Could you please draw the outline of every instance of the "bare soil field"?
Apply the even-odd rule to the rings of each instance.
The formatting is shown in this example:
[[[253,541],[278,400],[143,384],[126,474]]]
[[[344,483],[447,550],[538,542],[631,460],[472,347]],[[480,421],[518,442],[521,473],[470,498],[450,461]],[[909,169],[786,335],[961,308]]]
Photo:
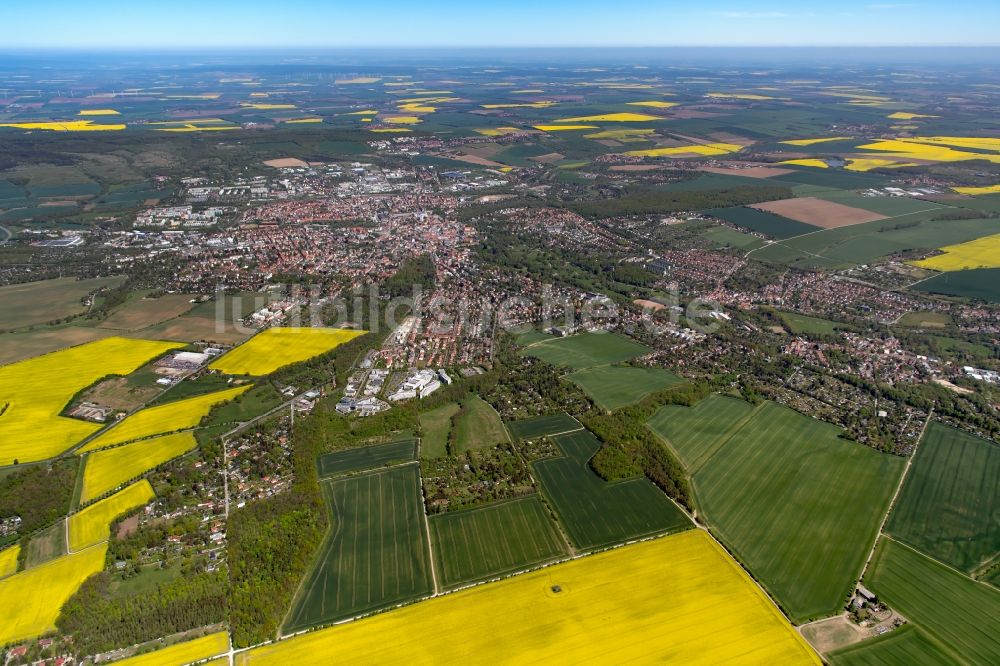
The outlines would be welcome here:
[[[848,226],[884,219],[886,216],[857,208],[812,197],[806,197],[753,204],[753,208],[783,216],[807,224],[826,229]]]
[[[281,158],[264,161],[263,163],[267,166],[275,168],[303,168],[308,167],[308,163],[298,158]]]
[[[101,382],[89,389],[79,397],[81,401],[91,402],[118,410],[133,411],[147,402],[159,393],[159,389],[154,387],[140,387],[131,385],[125,377],[115,377]]]
[[[111,336],[115,332],[91,328],[71,326],[65,328],[4,334],[0,334],[0,365],[7,364]]]
[[[186,294],[169,294],[153,299],[140,299],[127,303],[99,324],[99,328],[105,328],[129,331],[139,330],[172,319],[185,313],[193,307],[191,300],[193,296]]]
[[[146,339],[191,342],[203,340],[224,344],[234,344],[244,341],[249,337],[251,333],[242,333],[236,330],[231,323],[226,322],[222,332],[216,332],[216,320],[212,317],[182,316],[167,322],[150,327],[132,336]]]
[[[552,164],[565,158],[566,157],[562,154],[555,152],[528,158],[530,160],[539,163],[548,164]]]
[[[723,175],[730,175],[754,178],[764,179],[787,174],[795,172],[791,169],[768,166],[756,166],[751,168],[734,169],[715,167],[700,167],[699,171]]]

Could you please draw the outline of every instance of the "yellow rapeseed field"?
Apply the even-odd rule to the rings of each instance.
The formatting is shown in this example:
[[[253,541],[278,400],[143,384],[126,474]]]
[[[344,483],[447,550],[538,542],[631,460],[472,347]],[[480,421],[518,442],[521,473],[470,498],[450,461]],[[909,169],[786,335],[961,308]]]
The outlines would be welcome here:
[[[306,634],[237,655],[239,666],[262,666],[310,663],[366,664],[539,663],[672,663],[689,665],[730,663],[751,664],[820,664],[819,658],[743,571],[703,530],[692,531],[639,543],[436,598],[362,620]]]
[[[229,401],[251,388],[250,384],[176,401],[141,410],[127,417],[79,449],[76,453],[84,453],[143,438],[195,427],[213,406]]]
[[[323,118],[312,117],[310,118],[290,119],[283,122],[290,124],[296,124],[319,123],[323,123]]]
[[[421,118],[414,116],[386,116],[379,119],[383,122],[393,124],[402,124],[407,125],[418,124],[422,122]]]
[[[828,137],[824,138],[801,139],[781,141],[781,144],[796,146],[808,146],[821,143],[845,140],[851,137]]]
[[[941,116],[929,115],[906,112],[895,112],[886,116],[890,119],[905,120],[910,120],[924,118],[937,118]]]
[[[18,556],[20,551],[20,545],[16,545],[0,551],[0,578],[8,576],[16,572]]]
[[[181,126],[166,128],[158,128],[154,131],[179,133],[188,132],[215,131],[236,130],[241,128],[237,125],[210,126],[202,125],[185,124]]]
[[[405,128],[377,128],[368,130],[375,133],[407,133],[413,131]],[[367,121],[367,119],[363,119],[363,121]]]
[[[78,116],[107,116],[120,115],[119,111],[111,109],[83,109],[78,112]]]
[[[962,194],[974,196],[978,195],[993,194],[1000,193],[1000,184],[995,185],[980,187],[957,187],[951,188],[956,192]]]
[[[695,144],[687,146],[665,147],[645,150],[627,151],[625,155],[642,157],[687,156],[694,154],[700,156],[717,156],[737,152],[744,147],[737,144],[715,143],[708,144]]]
[[[502,136],[520,131],[520,129],[515,127],[499,127],[495,128],[479,128],[472,130],[484,136]]]
[[[940,248],[944,254],[913,262],[918,267],[946,272],[984,268],[1000,268],[1000,233],[963,243]]]
[[[32,638],[55,629],[55,622],[63,605],[89,576],[103,570],[107,548],[105,543],[74,554],[66,555],[0,580],[0,645]]]
[[[33,122],[0,123],[0,127],[7,127],[28,130],[69,131],[120,131],[126,128],[126,124],[95,124],[90,120],[79,120],[75,121],[53,122],[49,121]]]
[[[846,158],[847,165],[843,168],[849,171],[866,172],[876,168],[895,168],[911,166],[919,166],[918,164],[897,159],[865,158]]]
[[[200,93],[198,94],[165,95],[164,99],[169,100],[214,100],[221,97],[221,93]]]
[[[227,632],[217,632],[189,641],[176,644],[163,649],[147,653],[115,662],[115,666],[175,666],[199,661],[228,652],[229,648],[229,637]]]
[[[112,337],[0,367],[0,405],[8,405],[0,416],[0,465],[41,460],[60,454],[101,427],[95,424],[59,416],[61,411],[75,394],[109,374],[128,374],[165,351],[184,346],[178,343],[137,340],[118,337]]]
[[[560,123],[585,122],[642,122],[664,120],[664,117],[646,114],[632,113],[614,113],[610,114],[605,114],[567,118],[561,119],[554,121]]]
[[[381,80],[381,78],[375,77],[353,77],[355,78],[343,79],[336,79],[335,84],[369,84],[376,83]]]
[[[880,152],[879,157],[936,162],[952,162],[972,160],[983,160],[1000,164],[1000,155],[987,152],[971,152],[954,148],[971,148],[1000,152],[1000,139],[948,137],[934,137],[924,138],[919,137],[910,139],[901,139],[883,140],[859,146],[860,149]]]
[[[803,166],[826,169],[830,167],[825,161],[818,159],[804,158],[802,159],[793,159],[780,162],[778,164],[788,165]]]
[[[379,112],[373,109],[371,110],[363,110],[345,113],[341,115],[371,115],[376,114]]]
[[[302,361],[327,352],[365,333],[359,330],[326,328],[300,328],[284,327],[267,329],[218,359],[211,364],[210,368],[229,374],[244,374],[256,376],[266,375],[286,365]]]
[[[144,506],[156,496],[148,480],[142,479],[111,496],[88,506],[76,513],[69,516],[67,523],[69,549],[71,554],[108,539],[110,535],[110,525],[118,517],[138,507]]]
[[[670,102],[655,100],[646,101],[630,102],[626,105],[635,106],[657,108],[670,108],[678,105],[680,103],[674,102]]]
[[[534,125],[534,129],[535,129],[547,132],[558,131],[584,130],[589,129],[599,129],[599,127],[594,125]]]
[[[194,449],[198,445],[193,432],[186,431],[140,441],[91,453],[86,460],[80,502],[86,502],[102,495],[128,481],[163,463]]]

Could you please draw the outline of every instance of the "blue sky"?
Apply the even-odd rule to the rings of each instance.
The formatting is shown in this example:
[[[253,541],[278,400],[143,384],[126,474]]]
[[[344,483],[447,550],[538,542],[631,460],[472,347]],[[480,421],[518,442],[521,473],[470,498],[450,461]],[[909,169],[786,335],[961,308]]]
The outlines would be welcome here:
[[[0,49],[43,48],[118,48],[349,47],[661,46],[770,45],[774,46],[909,45],[1000,45],[1000,0],[800,0],[796,1],[706,0],[504,0],[392,0],[347,2],[310,0],[163,0],[49,0],[41,5],[24,0],[0,3]]]

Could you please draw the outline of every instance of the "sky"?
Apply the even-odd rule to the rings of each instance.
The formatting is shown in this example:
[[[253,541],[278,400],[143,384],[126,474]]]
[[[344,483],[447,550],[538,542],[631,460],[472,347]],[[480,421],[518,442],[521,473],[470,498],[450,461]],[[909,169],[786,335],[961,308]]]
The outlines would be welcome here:
[[[630,0],[618,3],[606,0],[388,0],[347,2],[314,0],[171,0],[47,0],[43,5],[23,0],[0,0],[0,49],[86,49],[105,50],[126,49],[444,47],[687,46],[821,46],[1000,45],[1000,0]]]

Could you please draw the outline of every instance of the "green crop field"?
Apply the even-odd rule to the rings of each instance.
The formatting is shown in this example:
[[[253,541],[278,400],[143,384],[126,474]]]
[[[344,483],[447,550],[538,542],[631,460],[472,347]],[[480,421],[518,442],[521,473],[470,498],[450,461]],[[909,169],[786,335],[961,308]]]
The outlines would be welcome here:
[[[602,408],[612,411],[624,406],[635,403],[652,393],[685,382],[682,378],[666,370],[659,368],[616,366],[608,366],[579,371],[565,376],[580,387]]]
[[[399,441],[339,451],[323,455],[317,460],[320,477],[334,476],[353,472],[373,469],[398,463],[416,460],[417,456],[417,440],[408,439]]]
[[[49,322],[66,317],[78,315],[86,310],[80,301],[90,292],[103,287],[117,285],[122,282],[122,278],[96,278],[81,280],[70,278],[59,278],[48,280],[0,287],[0,329],[15,329]]]
[[[944,652],[937,642],[911,624],[907,624],[883,636],[831,652],[827,656],[830,663],[834,666],[937,666],[954,661],[954,656]]]
[[[729,227],[720,226],[713,227],[705,231],[702,236],[720,247],[729,247],[746,250],[756,249],[764,245],[764,241],[760,238],[747,233],[738,231]]]
[[[709,526],[781,604],[793,621],[799,622],[828,615],[841,609],[860,573],[904,465],[904,460],[839,438],[840,429],[773,403],[766,403],[692,477],[697,501]]]
[[[382,608],[429,594],[433,589],[424,521],[418,465],[408,465],[365,475],[348,477],[324,483],[323,487],[330,515],[330,531],[320,548],[313,569],[305,578],[285,623],[285,632],[292,632]]]
[[[588,430],[553,437],[565,456],[533,463],[533,469],[545,495],[553,506],[562,524],[577,548],[584,549],[607,546],[652,534],[682,530],[691,526],[691,522],[683,512],[646,478],[638,478],[609,483],[597,476],[588,465],[589,460],[600,447],[600,442]]]
[[[753,406],[743,400],[719,395],[712,395],[690,408],[678,405],[667,405],[659,408],[647,424],[658,435],[667,441],[671,448],[676,451],[682,462],[691,474],[695,473],[728,439],[754,411]]]
[[[785,312],[783,311],[778,313],[782,321],[791,332],[796,335],[831,335],[836,333],[838,328],[849,328],[848,325],[839,324],[836,322],[791,312]]]
[[[820,193],[815,196],[819,198],[849,206],[866,210],[889,217],[893,217],[931,209],[939,209],[943,208],[942,204],[905,197],[877,196],[878,197],[863,196],[854,192],[833,190]]]
[[[743,206],[706,210],[707,214],[730,223],[765,235],[772,238],[785,239],[800,235],[820,231],[819,227],[814,226],[771,213]]]
[[[990,665],[1000,663],[1000,590],[978,583],[898,542],[883,538],[878,545],[875,556],[865,576],[865,584],[886,603],[956,655],[951,662]]]
[[[451,425],[451,419],[460,409],[458,403],[452,402],[419,414],[419,421],[422,433],[421,442],[421,458],[434,458],[441,457],[447,454],[447,446]]]
[[[457,452],[480,448],[488,448],[500,443],[511,441],[498,413],[492,407],[478,396],[473,396],[462,405],[463,412],[455,421],[455,445]]]
[[[1000,445],[974,436],[948,426],[935,422],[929,426],[919,447],[886,529],[893,538],[907,543],[936,559],[969,573],[996,557],[1000,550],[1000,456]]]
[[[972,299],[977,299],[993,303],[1000,303],[1000,269],[976,269],[943,273],[912,286],[917,290],[932,293],[955,296]]]
[[[434,515],[429,519],[434,553],[441,582],[447,588],[520,570],[527,567],[552,560],[566,554],[566,547],[538,495],[473,509]]]
[[[623,336],[612,333],[583,333],[568,337],[555,339],[534,344],[524,349],[521,354],[532,356],[555,365],[578,369],[623,362],[650,352],[648,348]]]
[[[554,339],[553,335],[535,329],[531,329],[516,335],[515,338],[516,343],[520,345],[527,345],[548,340]]]
[[[536,439],[541,437],[581,430],[583,426],[573,417],[565,413],[559,413],[550,415],[539,416],[519,421],[508,422],[507,427],[513,437],[517,439]]]

